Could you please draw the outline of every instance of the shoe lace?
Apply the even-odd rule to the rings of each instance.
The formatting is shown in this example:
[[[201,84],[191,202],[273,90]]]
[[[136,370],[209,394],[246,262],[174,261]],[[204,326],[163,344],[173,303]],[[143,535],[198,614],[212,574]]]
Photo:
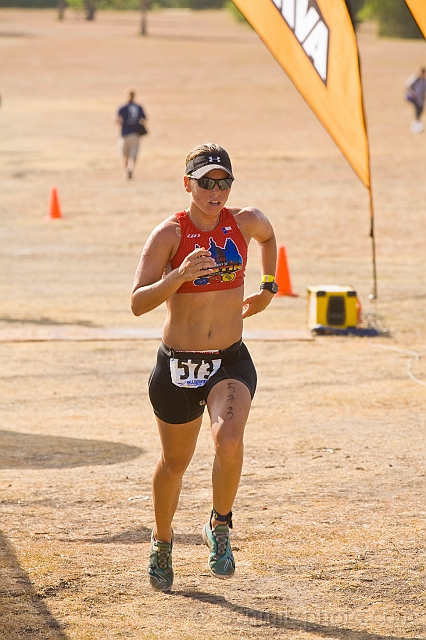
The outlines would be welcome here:
[[[168,561],[171,550],[170,548],[165,547],[157,547],[157,562],[159,567],[164,570],[168,569]]]
[[[217,542],[217,551],[216,556],[219,557],[224,555],[226,550],[229,537],[229,531],[226,530],[218,531],[215,528],[212,532]]]

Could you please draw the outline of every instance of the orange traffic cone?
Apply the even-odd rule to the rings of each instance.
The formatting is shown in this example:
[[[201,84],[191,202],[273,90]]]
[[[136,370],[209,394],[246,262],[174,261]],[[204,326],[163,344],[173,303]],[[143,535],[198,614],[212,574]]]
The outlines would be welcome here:
[[[49,211],[47,215],[46,214],[46,219],[58,219],[62,218],[58,195],[56,187],[52,187],[51,190],[49,206]]]
[[[292,287],[291,283],[290,274],[288,266],[286,250],[285,246],[281,245],[278,250],[278,254],[276,276],[276,281],[278,285],[278,291],[277,296],[289,296],[298,297],[298,295],[292,291]]]

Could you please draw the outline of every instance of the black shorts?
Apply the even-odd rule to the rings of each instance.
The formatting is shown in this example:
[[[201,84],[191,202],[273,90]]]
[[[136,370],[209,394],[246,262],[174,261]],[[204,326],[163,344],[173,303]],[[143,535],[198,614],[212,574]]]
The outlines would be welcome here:
[[[249,390],[252,398],[256,390],[257,378],[255,367],[247,348],[241,340],[227,349],[213,354],[196,352],[176,352],[162,343],[158,351],[156,364],[149,379],[149,396],[156,416],[165,422],[173,424],[181,424],[189,422],[202,415],[206,404],[209,393],[215,384],[226,379],[236,379],[245,384]],[[194,387],[186,386],[178,386],[182,384],[194,384]],[[172,368],[175,381],[172,381]]]

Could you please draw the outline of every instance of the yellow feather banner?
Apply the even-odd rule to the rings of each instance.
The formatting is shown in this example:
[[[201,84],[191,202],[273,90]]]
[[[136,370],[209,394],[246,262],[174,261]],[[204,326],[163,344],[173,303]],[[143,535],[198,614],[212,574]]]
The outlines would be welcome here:
[[[369,152],[363,105],[357,42],[350,16],[344,0],[234,0],[234,2],[264,42],[336,143],[364,185],[370,189],[370,175]]]

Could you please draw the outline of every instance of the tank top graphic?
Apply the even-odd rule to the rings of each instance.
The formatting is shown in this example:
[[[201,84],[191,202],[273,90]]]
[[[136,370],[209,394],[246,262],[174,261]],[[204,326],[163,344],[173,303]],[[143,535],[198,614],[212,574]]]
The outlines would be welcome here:
[[[181,241],[176,255],[171,259],[170,264],[172,269],[178,268],[188,254],[197,248],[204,247],[209,250],[220,271],[183,283],[176,293],[187,293],[222,290],[241,287],[244,282],[244,277],[247,260],[247,244],[233,216],[227,208],[222,208],[217,226],[211,231],[204,232],[198,229],[192,222],[185,211],[175,214],[181,229]]]

